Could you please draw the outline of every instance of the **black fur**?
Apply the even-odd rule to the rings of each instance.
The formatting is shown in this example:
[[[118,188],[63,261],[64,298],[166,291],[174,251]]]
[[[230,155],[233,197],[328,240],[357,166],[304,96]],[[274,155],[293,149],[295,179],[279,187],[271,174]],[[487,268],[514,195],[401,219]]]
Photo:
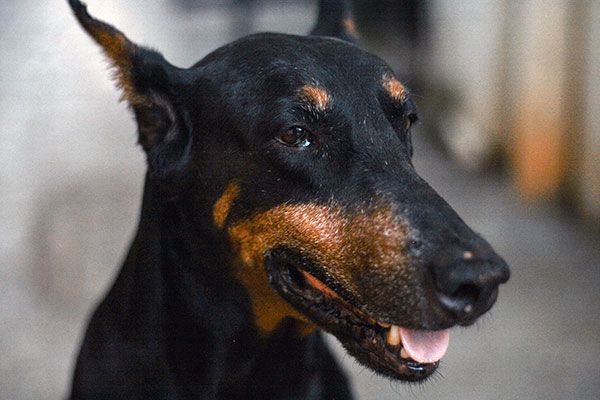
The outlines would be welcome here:
[[[319,333],[298,339],[291,324],[285,324],[269,338],[261,338],[252,325],[248,299],[242,286],[228,273],[229,269],[220,254],[220,244],[212,241],[167,201],[153,178],[148,176],[138,232],[118,277],[105,299],[98,307],[89,325],[76,368],[71,399],[342,399],[351,398],[346,382]]]

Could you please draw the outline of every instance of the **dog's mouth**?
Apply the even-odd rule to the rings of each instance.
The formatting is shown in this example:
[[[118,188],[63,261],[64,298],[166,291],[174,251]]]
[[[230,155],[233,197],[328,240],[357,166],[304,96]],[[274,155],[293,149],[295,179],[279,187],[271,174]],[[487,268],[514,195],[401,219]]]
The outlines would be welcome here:
[[[437,368],[448,347],[449,337],[449,330],[429,331],[409,329],[378,320],[352,305],[339,294],[343,292],[342,288],[331,289],[336,285],[327,283],[329,279],[307,261],[287,249],[275,249],[266,256],[266,266],[271,286],[287,301],[318,325],[338,338],[349,353],[362,363],[377,372],[395,379],[407,381],[418,381],[428,378]]]

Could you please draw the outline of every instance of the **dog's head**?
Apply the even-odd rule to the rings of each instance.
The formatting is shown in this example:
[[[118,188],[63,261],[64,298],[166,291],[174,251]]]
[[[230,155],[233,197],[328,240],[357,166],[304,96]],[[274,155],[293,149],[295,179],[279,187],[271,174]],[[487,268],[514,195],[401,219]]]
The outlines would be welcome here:
[[[470,324],[491,307],[496,298],[499,285],[507,280],[510,272],[502,259],[416,173],[412,164],[411,127],[418,117],[410,93],[383,61],[348,42],[331,37],[255,34],[220,48],[189,69],[179,69],[169,64],[159,53],[134,45],[118,30],[89,16],[81,2],[70,0],[76,15],[86,30],[101,45],[116,68],[118,81],[137,118],[141,144],[147,154],[150,174],[169,183],[187,175],[188,193],[203,214],[208,208],[212,233],[230,243],[231,265],[252,301],[256,329],[268,336],[284,318],[295,318],[308,331],[316,325],[334,334],[354,357],[379,373],[405,380],[420,380],[430,375],[447,348],[449,327]],[[344,8],[326,9],[332,2],[325,1],[316,33],[353,37],[351,21]]]

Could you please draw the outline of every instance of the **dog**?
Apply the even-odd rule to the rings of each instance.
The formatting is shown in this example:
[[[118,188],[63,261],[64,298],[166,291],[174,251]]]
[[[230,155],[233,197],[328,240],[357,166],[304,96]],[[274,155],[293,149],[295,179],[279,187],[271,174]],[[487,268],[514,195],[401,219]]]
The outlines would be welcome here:
[[[78,22],[103,50],[114,68],[116,80],[137,121],[140,144],[146,154],[148,166],[138,231],[114,284],[91,318],[77,359],[70,399],[352,399],[350,384],[323,340],[321,329],[334,335],[354,358],[373,371],[396,380],[421,381],[432,375],[448,346],[450,327],[470,325],[495,303],[499,285],[509,280],[509,267],[485,240],[471,230],[439,195],[415,172],[412,162],[411,129],[418,117],[411,94],[385,62],[355,45],[356,35],[349,1],[321,0],[318,22],[309,36],[263,33],[250,35],[220,48],[186,70],[170,65],[159,52],[133,44],[121,31],[92,17],[80,0],[68,0]]]

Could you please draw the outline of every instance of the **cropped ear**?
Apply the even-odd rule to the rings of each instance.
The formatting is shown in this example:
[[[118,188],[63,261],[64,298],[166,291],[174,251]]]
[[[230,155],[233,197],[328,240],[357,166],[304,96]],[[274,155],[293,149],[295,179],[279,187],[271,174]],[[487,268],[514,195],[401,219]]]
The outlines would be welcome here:
[[[184,171],[189,163],[191,156],[192,137],[185,110],[178,106],[176,91],[182,70],[168,63],[160,53],[134,44],[121,32],[110,25],[91,17],[87,11],[86,5],[77,0],[69,0],[69,4],[82,27],[102,48],[113,68],[118,87],[122,89],[122,99],[128,102],[137,120],[139,135],[138,141],[146,152],[150,172],[158,177],[165,178]]]
[[[354,18],[352,11],[351,0],[320,0],[318,18],[317,23],[309,35],[335,37],[349,42],[356,43],[359,38],[358,32],[356,30]]]

